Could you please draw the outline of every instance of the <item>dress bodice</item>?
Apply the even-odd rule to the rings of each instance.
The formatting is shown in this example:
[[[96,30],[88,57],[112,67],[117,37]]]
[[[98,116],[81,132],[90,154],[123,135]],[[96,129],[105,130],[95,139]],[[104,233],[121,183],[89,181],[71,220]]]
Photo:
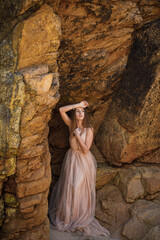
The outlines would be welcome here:
[[[81,151],[81,149],[75,135],[73,134],[75,133],[71,133],[69,138],[70,146],[72,149],[79,151]],[[80,135],[81,135],[81,137],[85,143],[86,135],[86,128],[85,128]]]

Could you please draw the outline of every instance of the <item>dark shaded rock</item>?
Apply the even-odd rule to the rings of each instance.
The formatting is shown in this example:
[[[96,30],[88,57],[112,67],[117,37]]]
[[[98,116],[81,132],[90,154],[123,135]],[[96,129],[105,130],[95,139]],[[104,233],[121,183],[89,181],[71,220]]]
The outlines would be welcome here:
[[[158,20],[148,24],[134,33],[133,43],[124,75],[120,82],[117,90],[114,95],[112,102],[109,107],[106,117],[96,137],[96,143],[102,153],[111,164],[119,164],[123,162],[131,162],[136,159],[155,150],[155,149],[159,147],[159,137],[158,132],[154,129],[159,129],[159,122],[158,118],[159,114],[159,106],[158,102],[159,94],[159,57],[158,53],[160,46],[158,39],[160,38],[160,29],[159,27],[160,21]]]

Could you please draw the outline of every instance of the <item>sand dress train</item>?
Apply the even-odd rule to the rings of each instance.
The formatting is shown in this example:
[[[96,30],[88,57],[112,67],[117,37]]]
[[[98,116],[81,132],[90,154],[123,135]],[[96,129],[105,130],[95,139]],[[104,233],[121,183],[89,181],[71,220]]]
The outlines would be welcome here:
[[[70,144],[70,148],[67,152],[63,161],[61,173],[58,181],[53,188],[51,195],[48,214],[50,221],[50,227],[55,228],[61,231],[73,231],[78,230],[82,231],[85,236],[96,236],[103,235],[109,238],[109,234],[108,230],[101,226],[94,216],[95,214],[95,207],[96,195],[95,190],[96,174],[96,170],[97,166],[96,161],[93,155],[90,151],[86,154],[82,152],[80,147],[73,133],[69,137]],[[81,134],[83,141],[85,141],[87,129],[86,127]]]

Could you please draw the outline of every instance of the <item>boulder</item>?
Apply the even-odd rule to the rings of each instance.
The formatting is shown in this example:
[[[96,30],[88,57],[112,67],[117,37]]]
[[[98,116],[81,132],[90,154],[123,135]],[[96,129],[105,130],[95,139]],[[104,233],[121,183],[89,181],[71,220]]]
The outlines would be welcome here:
[[[98,164],[96,178],[96,187],[97,189],[101,188],[106,185],[110,183],[115,177],[118,171],[118,169],[111,167],[105,164]]]
[[[143,198],[145,192],[141,181],[141,174],[136,168],[132,167],[123,167],[119,172],[119,187],[126,202],[133,202],[137,199],[139,198]]]
[[[144,240],[159,240],[160,238],[160,226],[156,226],[152,228],[151,229],[148,233],[147,233],[143,239]]]
[[[122,235],[126,237],[128,238],[126,239],[142,240],[145,236],[146,233],[153,227],[158,225],[160,221],[160,204],[158,203],[145,200],[137,200],[130,210],[130,220],[126,223],[125,223],[122,231]]]
[[[97,195],[96,212],[96,216],[99,220],[103,222],[104,226],[111,231],[111,233],[122,227],[125,222],[129,219],[128,209],[129,207],[127,203],[124,200],[121,193],[117,187],[113,185],[107,185],[97,191]]]
[[[142,177],[142,183],[145,191],[150,194],[153,194],[159,191],[160,191],[160,166],[157,166],[151,165],[150,169],[149,167],[141,167]]]

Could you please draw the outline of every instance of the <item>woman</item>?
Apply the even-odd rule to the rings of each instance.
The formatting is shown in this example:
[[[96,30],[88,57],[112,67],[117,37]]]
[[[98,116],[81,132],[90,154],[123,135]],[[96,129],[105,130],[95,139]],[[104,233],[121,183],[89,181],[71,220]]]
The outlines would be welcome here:
[[[87,119],[86,112],[85,108],[89,105],[86,101],[82,101],[82,102],[74,105],[70,105],[62,107],[59,109],[61,117],[66,124],[69,128],[70,132],[70,137],[69,139],[71,148],[67,152],[63,162],[61,173],[59,180],[53,189],[51,196],[50,204],[49,209],[49,216],[51,225],[61,231],[73,231],[77,230],[82,231],[85,235],[90,236],[94,236],[103,235],[108,237],[110,235],[108,231],[98,223],[98,221],[94,218],[95,212],[95,204],[96,198],[95,193],[96,171],[96,161],[90,150],[92,144],[93,138],[93,128],[87,124]],[[66,112],[71,110],[74,109],[74,115],[72,120],[67,116]]]

